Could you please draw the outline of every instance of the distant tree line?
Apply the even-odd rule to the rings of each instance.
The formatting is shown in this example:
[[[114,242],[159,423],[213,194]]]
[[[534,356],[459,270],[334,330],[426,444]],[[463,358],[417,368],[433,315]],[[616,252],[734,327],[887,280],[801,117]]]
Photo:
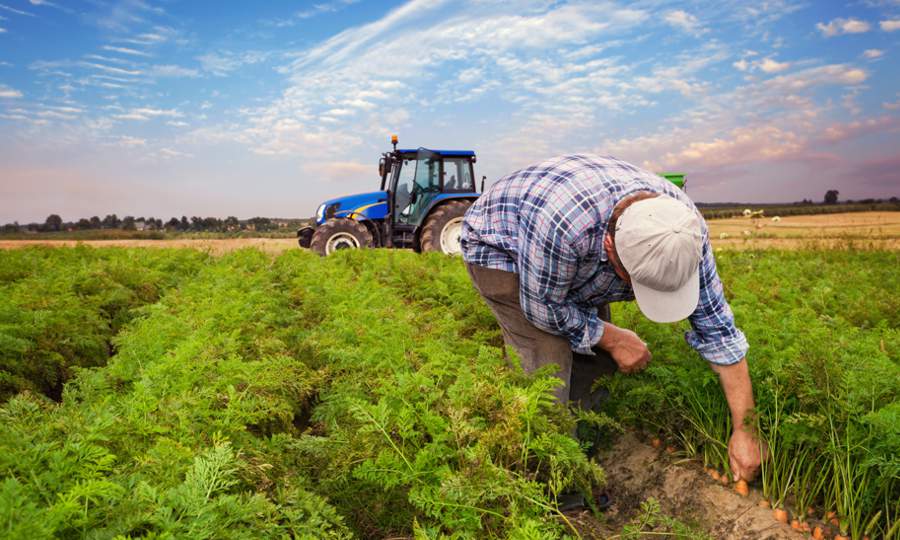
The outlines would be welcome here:
[[[254,231],[270,231],[288,226],[288,222],[262,217],[256,217],[241,221],[236,217],[230,216],[223,219],[214,217],[184,216],[171,218],[165,222],[160,218],[126,216],[120,219],[116,214],[110,214],[101,219],[99,216],[78,219],[77,221],[64,221],[58,214],[50,214],[43,223],[20,224],[16,222],[4,224],[0,232],[7,233],[34,232],[57,232],[66,231],[114,229],[130,231],[140,230],[180,232],[226,232],[247,230]]]

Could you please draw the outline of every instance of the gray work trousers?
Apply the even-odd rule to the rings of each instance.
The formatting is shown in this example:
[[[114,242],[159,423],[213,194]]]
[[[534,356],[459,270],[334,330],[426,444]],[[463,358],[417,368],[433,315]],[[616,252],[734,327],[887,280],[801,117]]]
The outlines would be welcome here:
[[[593,347],[594,357],[572,352],[568,339],[541,330],[524,317],[519,298],[519,278],[515,273],[468,264],[467,269],[474,286],[494,313],[501,328],[505,344],[512,347],[518,352],[523,369],[529,373],[542,366],[553,363],[559,366],[558,376],[565,384],[557,389],[556,396],[562,404],[571,401],[585,407],[590,399],[592,384],[597,377],[615,372],[618,367],[607,352],[597,347]],[[609,321],[609,304],[603,304],[597,308],[602,320]]]

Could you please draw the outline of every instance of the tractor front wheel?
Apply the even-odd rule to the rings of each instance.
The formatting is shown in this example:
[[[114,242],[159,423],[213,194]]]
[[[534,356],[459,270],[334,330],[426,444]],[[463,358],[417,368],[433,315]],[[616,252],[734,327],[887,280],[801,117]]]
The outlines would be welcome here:
[[[310,243],[310,249],[325,257],[338,250],[347,249],[369,248],[373,246],[374,242],[372,235],[364,225],[355,220],[339,218],[329,220],[320,226],[316,228]]]
[[[437,251],[450,255],[461,255],[460,238],[464,216],[471,203],[466,201],[451,201],[436,208],[427,219],[423,227],[420,244],[422,252]]]

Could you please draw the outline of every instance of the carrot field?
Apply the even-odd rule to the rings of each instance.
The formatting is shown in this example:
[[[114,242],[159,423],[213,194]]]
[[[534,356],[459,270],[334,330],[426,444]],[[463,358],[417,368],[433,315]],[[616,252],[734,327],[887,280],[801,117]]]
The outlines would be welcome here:
[[[472,287],[460,259],[385,250],[344,251],[325,259],[300,249],[274,254],[250,248],[216,256],[190,249],[29,247],[0,253],[0,535],[12,538],[561,538],[586,534],[557,508],[557,495],[572,489],[599,491],[606,481],[603,459],[591,458],[571,434],[577,423],[599,435],[599,446],[611,445],[621,434],[665,441],[676,457],[727,473],[728,409],[714,374],[683,340],[687,324],[650,324],[631,303],[613,306],[613,322],[638,331],[655,356],[642,375],[603,377],[595,383],[611,393],[601,412],[573,412],[553,402],[553,372],[525,375],[503,348],[498,326]],[[768,504],[852,538],[900,538],[900,251],[750,250],[716,252],[719,268],[738,324],[750,340],[749,362],[757,401],[756,422],[771,454],[753,487]],[[652,500],[632,509],[618,538],[707,537],[687,516],[665,516]]]

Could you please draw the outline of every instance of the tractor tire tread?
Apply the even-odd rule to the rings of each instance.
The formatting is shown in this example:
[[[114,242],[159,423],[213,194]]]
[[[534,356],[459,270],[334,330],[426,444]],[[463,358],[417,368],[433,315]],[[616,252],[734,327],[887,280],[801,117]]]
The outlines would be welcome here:
[[[442,250],[440,242],[440,231],[447,222],[454,218],[464,216],[472,201],[467,201],[453,200],[438,206],[427,219],[423,227],[420,241],[421,251],[426,252],[434,251],[441,252]]]
[[[372,234],[366,226],[356,220],[343,218],[338,218],[334,219],[330,219],[315,229],[315,231],[310,242],[310,249],[322,256],[326,256],[326,246],[329,238],[335,234],[341,232],[352,234],[360,244],[360,248],[369,248],[374,246],[374,240]]]

